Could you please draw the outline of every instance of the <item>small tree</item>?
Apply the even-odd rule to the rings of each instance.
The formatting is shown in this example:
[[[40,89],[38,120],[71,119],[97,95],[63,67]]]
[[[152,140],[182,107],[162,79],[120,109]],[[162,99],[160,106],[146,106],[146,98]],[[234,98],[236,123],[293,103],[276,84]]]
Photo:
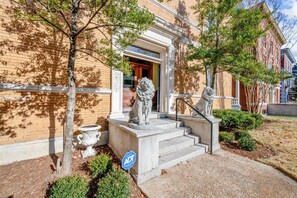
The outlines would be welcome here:
[[[247,109],[250,112],[259,114],[262,108],[264,100],[266,99],[271,88],[279,84],[280,80],[288,78],[288,75],[275,69],[269,69],[266,65],[261,62],[252,61],[247,65],[241,67],[243,68],[242,72],[239,76],[239,80],[243,83],[246,97],[246,101]]]
[[[252,47],[256,45],[256,41],[263,33],[259,26],[260,22],[265,16],[258,10],[253,9],[247,10],[240,7],[237,5],[242,1],[238,0],[228,1],[230,0],[198,0],[196,5],[193,8],[195,9],[198,20],[198,26],[200,33],[198,41],[199,45],[198,47],[190,46],[188,60],[198,60],[196,64],[190,68],[192,70],[205,72],[207,85],[214,88],[215,84],[215,77],[218,72],[228,71],[229,72],[238,78],[239,75],[242,70],[242,66],[247,64],[249,62],[254,62]]]
[[[91,56],[105,65],[115,69],[119,69],[127,73],[129,72],[130,68],[128,61],[119,54],[124,50],[127,46],[135,41],[139,35],[153,23],[154,16],[145,9],[139,9],[137,0],[11,0],[14,11],[20,20],[27,20],[37,22],[47,27],[49,26],[54,28],[69,38],[69,52],[67,68],[68,74],[67,112],[66,115],[66,128],[64,132],[64,137],[62,166],[60,172],[60,176],[70,175],[72,171],[72,152],[73,130],[74,113],[76,98],[75,61],[78,53],[82,53]],[[85,46],[80,46],[82,40],[85,40]]]

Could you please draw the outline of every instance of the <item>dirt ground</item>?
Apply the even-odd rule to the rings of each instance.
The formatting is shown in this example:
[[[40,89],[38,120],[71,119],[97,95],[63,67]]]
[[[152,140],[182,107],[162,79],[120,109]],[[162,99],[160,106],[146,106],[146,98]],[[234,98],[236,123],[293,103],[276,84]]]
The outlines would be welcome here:
[[[17,162],[7,165],[0,166],[0,198],[4,198],[8,197],[13,198],[30,198],[45,197],[48,188],[50,184],[54,181],[53,174],[55,168],[54,164],[56,163],[57,156],[46,156],[40,158]],[[86,158],[84,159],[80,157],[79,151],[74,151],[73,158],[73,173],[79,174],[85,177],[90,181],[91,179],[90,174],[87,169],[87,162],[93,158],[93,157]],[[131,190],[131,198],[140,198],[145,197],[132,178],[130,176]],[[107,146],[97,148],[98,153],[107,153],[113,157],[113,166],[120,167],[120,161],[112,152]],[[61,153],[57,155],[61,157]],[[91,190],[95,191],[95,187]]]
[[[212,197],[229,198],[233,197],[250,198],[260,198],[265,197],[274,198],[278,198],[282,197],[287,198],[297,198],[297,182],[296,182],[279,171],[270,166],[261,163],[223,150],[219,150],[212,155],[208,154],[204,154],[179,165],[168,169],[159,177],[155,178],[140,185],[140,187],[147,196],[151,198],[182,198],[186,197],[195,198],[205,198]]]
[[[293,178],[297,181],[297,117],[281,117],[267,116],[264,120],[264,124],[260,128],[250,131],[251,134],[256,141],[260,142],[265,145],[269,145],[274,151],[276,154],[267,158],[259,158],[258,160],[262,162],[270,165],[282,171]]]

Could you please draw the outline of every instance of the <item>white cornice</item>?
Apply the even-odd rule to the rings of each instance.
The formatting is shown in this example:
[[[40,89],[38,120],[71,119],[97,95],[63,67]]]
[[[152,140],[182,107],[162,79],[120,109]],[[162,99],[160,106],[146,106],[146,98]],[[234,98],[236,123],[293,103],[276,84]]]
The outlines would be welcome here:
[[[198,29],[197,27],[197,23],[195,23],[190,20],[184,16],[180,15],[176,10],[172,9],[164,4],[159,2],[160,1],[154,0],[150,0],[152,3],[160,7],[164,10],[178,18],[180,20],[185,22],[189,25],[197,29]]]

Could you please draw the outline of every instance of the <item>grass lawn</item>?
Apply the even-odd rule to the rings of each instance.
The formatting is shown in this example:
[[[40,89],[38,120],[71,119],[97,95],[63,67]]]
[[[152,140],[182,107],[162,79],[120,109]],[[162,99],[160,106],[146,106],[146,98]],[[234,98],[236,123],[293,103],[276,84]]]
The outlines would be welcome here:
[[[264,144],[269,145],[273,148],[277,155],[267,158],[261,158],[257,160],[270,165],[284,172],[296,180],[297,180],[297,117],[288,117],[272,116],[268,116],[264,118],[264,124],[260,128],[252,130],[250,132],[254,139],[259,142]]]

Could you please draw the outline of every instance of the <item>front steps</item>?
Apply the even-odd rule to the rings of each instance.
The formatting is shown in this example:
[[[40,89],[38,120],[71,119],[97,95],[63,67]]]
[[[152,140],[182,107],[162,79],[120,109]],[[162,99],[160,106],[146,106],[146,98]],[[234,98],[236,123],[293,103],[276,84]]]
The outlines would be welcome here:
[[[159,147],[159,157],[158,164],[160,169],[166,169],[188,160],[194,157],[198,156],[207,152],[208,150],[208,146],[200,143],[201,142],[200,137],[193,134],[191,128],[184,126],[184,121],[175,121],[175,116],[169,115],[168,117],[166,114],[153,112],[150,116],[150,124],[155,127],[159,128],[163,131],[158,135]],[[127,120],[129,116],[126,112],[125,116]]]
[[[151,119],[151,124],[159,128],[163,129],[162,133],[159,134],[159,160],[158,164],[160,169],[166,169],[176,165],[182,162],[205,153],[207,152],[208,148],[206,145],[200,144],[200,138],[197,136],[191,133],[191,128],[185,127],[183,121],[177,121],[165,118],[160,119]]]

